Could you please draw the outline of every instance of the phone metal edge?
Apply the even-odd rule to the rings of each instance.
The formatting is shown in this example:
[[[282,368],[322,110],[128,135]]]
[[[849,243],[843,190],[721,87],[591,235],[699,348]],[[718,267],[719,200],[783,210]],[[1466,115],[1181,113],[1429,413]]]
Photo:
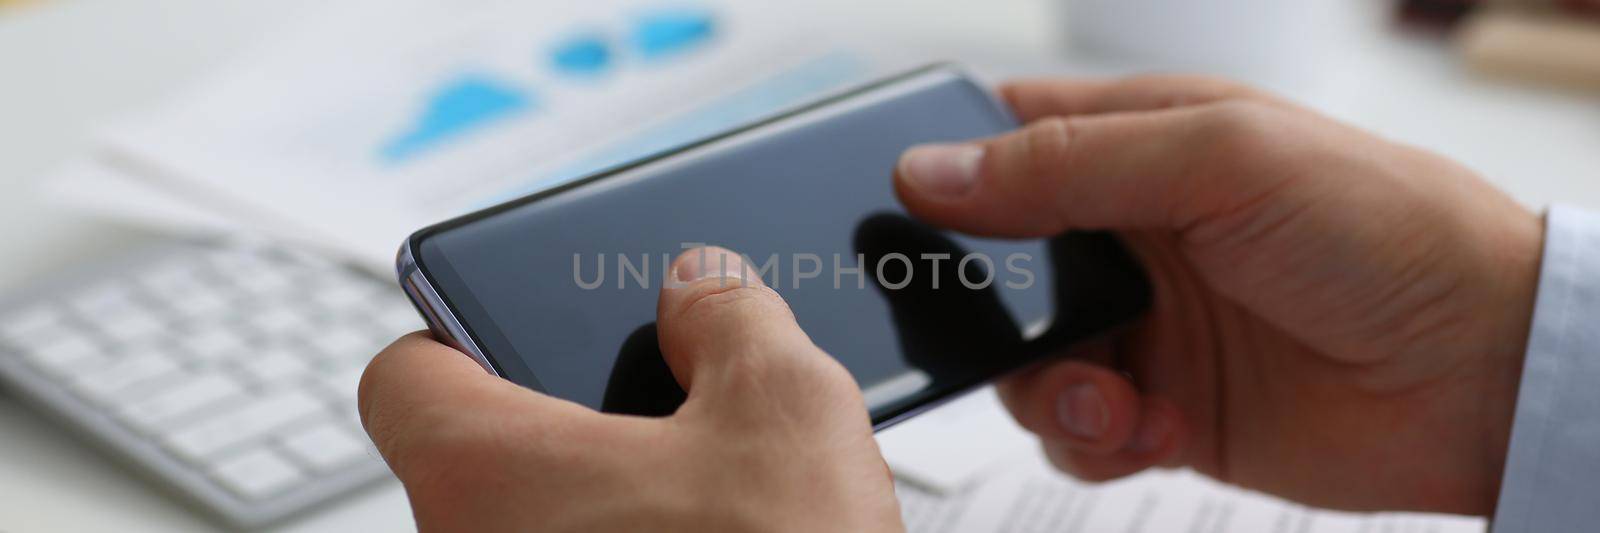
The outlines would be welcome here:
[[[444,302],[425,274],[418,268],[413,249],[413,239],[407,239],[397,252],[396,267],[397,277],[402,288],[435,337],[453,348],[466,354],[492,375],[501,376],[450,309]]]

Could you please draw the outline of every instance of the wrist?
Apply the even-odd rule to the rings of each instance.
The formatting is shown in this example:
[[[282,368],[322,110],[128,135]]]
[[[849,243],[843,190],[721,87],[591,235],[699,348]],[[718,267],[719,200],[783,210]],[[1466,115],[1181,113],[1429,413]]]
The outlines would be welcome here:
[[[1519,208],[1518,215],[1499,241],[1502,246],[1501,254],[1504,259],[1499,286],[1504,289],[1500,297],[1500,334],[1489,345],[1490,366],[1487,370],[1481,409],[1484,414],[1481,441],[1485,443],[1481,459],[1488,468],[1481,508],[1484,515],[1492,515],[1498,496],[1508,451],[1529,339],[1540,274],[1544,241],[1544,218]]]

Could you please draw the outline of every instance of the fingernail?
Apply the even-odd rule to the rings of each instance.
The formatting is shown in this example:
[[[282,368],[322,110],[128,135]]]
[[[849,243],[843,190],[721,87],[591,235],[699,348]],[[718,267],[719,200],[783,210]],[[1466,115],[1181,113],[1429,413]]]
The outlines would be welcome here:
[[[1146,418],[1141,425],[1128,445],[1128,449],[1137,453],[1145,454],[1157,451],[1163,446],[1168,438],[1169,429],[1164,417],[1156,416]]]
[[[1107,405],[1102,395],[1092,383],[1078,383],[1070,386],[1061,393],[1057,401],[1057,413],[1058,421],[1066,431],[1075,436],[1086,439],[1095,439],[1101,437],[1105,432],[1109,417]]]
[[[970,144],[926,144],[910,148],[902,156],[899,164],[901,175],[919,192],[938,198],[954,198],[964,195],[971,190],[976,180],[984,150],[981,146]]]
[[[719,250],[701,248],[685,252],[684,256],[676,263],[674,276],[678,281],[686,283],[711,278],[740,278],[744,271],[744,264],[741,257],[737,254]]]

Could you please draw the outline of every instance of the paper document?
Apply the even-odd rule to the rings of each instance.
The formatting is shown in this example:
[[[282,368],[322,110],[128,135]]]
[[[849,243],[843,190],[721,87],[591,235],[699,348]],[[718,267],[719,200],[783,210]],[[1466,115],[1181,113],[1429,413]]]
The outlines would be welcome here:
[[[52,171],[41,183],[45,198],[60,205],[105,217],[131,221],[143,226],[185,235],[227,233],[244,231],[239,222],[220,211],[206,207],[204,203],[183,197],[175,191],[157,187],[143,181],[141,177],[101,159],[86,158],[72,161]]]
[[[1264,495],[1228,486],[1187,470],[1153,470],[1114,482],[1099,484],[1081,483],[1056,472],[1041,455],[1034,437],[1016,425],[988,386],[878,434],[880,446],[896,477],[903,517],[912,533],[968,532],[1045,533],[1483,533],[1486,523],[1477,518],[1407,514],[1358,514],[1309,509]]]
[[[1014,457],[1035,451],[1038,447],[1036,438],[1024,430],[1004,411],[992,387],[987,386],[952,401],[923,416],[913,418],[878,433],[877,439],[888,464],[897,477],[916,484],[920,489],[942,494],[957,492],[997,471],[996,466]]]
[[[780,5],[737,1],[685,2],[614,0],[576,2],[368,0],[352,2],[235,61],[232,66],[163,105],[107,127],[103,139],[111,157],[134,163],[151,182],[215,200],[247,224],[296,233],[312,231],[330,250],[387,269],[403,237],[422,226],[550,186],[570,178],[696,139],[823,95],[871,75],[871,61],[818,34]]]
[[[1037,453],[1017,457],[997,474],[957,495],[937,495],[905,483],[897,485],[904,520],[911,533],[1101,533],[1463,533],[1484,533],[1486,525],[1480,518],[1392,513],[1356,514],[1311,509],[1247,491],[1225,486],[1186,470],[1172,471],[1156,470],[1111,483],[1094,485],[1078,482],[1054,472]]]

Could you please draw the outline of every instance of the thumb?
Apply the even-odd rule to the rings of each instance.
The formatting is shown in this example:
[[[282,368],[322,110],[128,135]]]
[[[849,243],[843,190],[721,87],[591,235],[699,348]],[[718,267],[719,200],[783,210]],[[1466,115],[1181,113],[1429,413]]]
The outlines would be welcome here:
[[[800,328],[787,304],[735,253],[722,248],[710,247],[686,251],[674,261],[671,272],[672,282],[662,289],[658,307],[658,327],[662,354],[676,379],[688,394],[685,406],[708,402],[720,406],[746,406],[768,400],[778,400],[795,408],[843,399],[861,405],[859,389],[844,368],[814,344]]]
[[[1271,185],[1232,168],[1215,173],[1222,151],[1237,147],[1259,123],[1255,103],[1226,103],[1148,111],[1044,118],[1012,133],[967,143],[921,145],[904,152],[896,169],[895,187],[901,200],[914,215],[937,225],[980,235],[1011,237],[1045,237],[1073,229],[1184,229],[1203,217],[1221,213],[1271,189]]]

